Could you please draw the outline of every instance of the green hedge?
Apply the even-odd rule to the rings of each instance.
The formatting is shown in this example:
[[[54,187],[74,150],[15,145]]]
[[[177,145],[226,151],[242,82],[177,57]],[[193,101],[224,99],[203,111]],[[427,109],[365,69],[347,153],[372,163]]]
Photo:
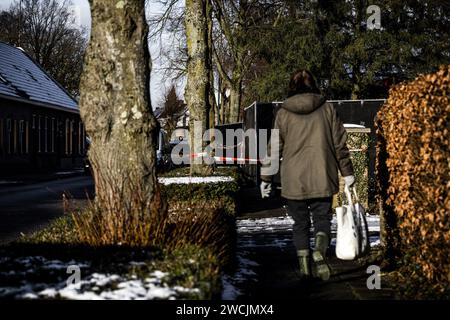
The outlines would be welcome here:
[[[181,228],[186,235],[187,242],[195,243],[203,247],[209,247],[223,265],[226,267],[233,261],[235,252],[236,236],[235,216],[236,212],[236,200],[240,185],[238,182],[240,176],[235,169],[229,169],[227,168],[215,173],[216,176],[221,176],[225,173],[230,173],[234,180],[223,182],[201,183],[182,184],[174,183],[166,185],[161,184],[161,191],[164,197],[168,200],[169,208],[169,213],[176,212],[178,216],[176,218],[175,224],[179,225],[188,221],[187,225]],[[182,177],[183,169],[172,172],[171,177]],[[205,229],[210,229],[209,234]]]
[[[235,181],[230,182],[203,183],[183,184],[177,184],[161,185],[162,194],[170,201],[212,201],[221,204],[228,215],[234,216],[236,203],[235,204],[236,195],[239,189],[239,184]]]
[[[236,208],[236,197],[242,183],[242,176],[238,168],[232,167],[217,167],[211,175],[212,176],[226,176],[231,177],[233,181],[209,183],[178,184],[176,183],[165,185],[161,184],[161,191],[168,201],[185,201],[189,202],[196,201],[210,201],[221,204],[227,214],[234,217]],[[189,167],[181,167],[161,174],[160,177],[166,178],[175,177],[189,177]]]
[[[365,208],[369,208],[368,197],[369,182],[368,175],[368,167],[369,163],[368,150],[370,139],[370,129],[358,129],[352,128],[347,130],[348,135],[347,146],[350,151],[351,160],[353,165],[356,184],[356,189],[361,202]],[[335,205],[342,205],[343,201],[344,187],[344,182],[342,177],[340,175],[340,191],[337,197]]]

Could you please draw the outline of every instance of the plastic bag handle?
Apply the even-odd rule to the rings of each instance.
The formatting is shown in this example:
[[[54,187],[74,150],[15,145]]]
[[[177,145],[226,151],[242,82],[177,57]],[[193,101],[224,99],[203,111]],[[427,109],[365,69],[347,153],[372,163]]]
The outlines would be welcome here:
[[[352,195],[350,190],[348,186],[346,185],[345,184],[344,190],[347,200],[347,201],[350,206],[353,206]]]
[[[353,186],[351,189],[352,190],[355,197],[356,202],[359,202],[359,199],[356,189],[357,188]]]
[[[354,203],[352,197],[352,192],[355,198],[356,202],[359,202],[359,198],[355,187],[350,188],[346,185],[345,184],[344,190],[348,203],[350,206],[354,206]]]

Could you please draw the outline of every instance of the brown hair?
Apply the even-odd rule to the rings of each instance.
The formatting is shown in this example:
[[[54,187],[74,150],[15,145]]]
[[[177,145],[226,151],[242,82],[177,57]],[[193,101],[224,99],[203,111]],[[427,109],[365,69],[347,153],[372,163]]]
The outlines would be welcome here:
[[[320,94],[320,91],[317,86],[314,78],[312,74],[308,70],[304,69],[300,69],[291,75],[288,91],[288,97],[298,94],[305,93],[313,93]]]

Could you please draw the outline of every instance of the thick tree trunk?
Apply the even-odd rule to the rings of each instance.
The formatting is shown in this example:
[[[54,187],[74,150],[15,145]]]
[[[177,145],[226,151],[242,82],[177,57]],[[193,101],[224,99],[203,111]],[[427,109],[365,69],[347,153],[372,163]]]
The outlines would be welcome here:
[[[165,214],[165,202],[161,199],[155,171],[156,154],[155,145],[159,127],[151,109],[149,90],[150,60],[147,41],[148,29],[145,18],[144,1],[127,1],[91,0],[92,27],[90,43],[86,53],[84,69],[81,81],[80,113],[91,141],[89,155],[96,185],[96,201],[100,208],[106,212],[114,211],[118,204],[129,211],[131,206],[139,206],[144,211],[159,217]],[[133,197],[139,196],[140,203],[132,202]]]
[[[211,51],[208,45],[208,19],[211,19],[210,10],[208,10],[209,0],[186,0],[185,22],[188,54],[187,83],[185,91],[185,99],[190,112],[189,127],[190,134],[191,170],[191,174],[205,175],[210,173],[211,169],[209,165],[205,163],[202,154],[207,143],[202,140],[203,133],[209,128],[209,112],[211,107],[209,103],[210,85]]]
[[[233,81],[233,85],[230,92],[230,107],[228,123],[234,123],[239,122],[240,117],[240,113],[242,96],[242,89],[241,80],[235,80],[237,81]]]

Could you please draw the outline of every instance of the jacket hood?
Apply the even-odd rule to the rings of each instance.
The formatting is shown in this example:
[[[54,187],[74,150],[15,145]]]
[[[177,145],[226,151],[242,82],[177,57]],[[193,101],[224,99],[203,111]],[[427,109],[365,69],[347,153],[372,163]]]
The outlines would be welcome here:
[[[327,98],[319,94],[307,93],[302,94],[298,94],[288,98],[283,103],[281,107],[291,112],[299,114],[308,114],[314,111],[324,104]]]

